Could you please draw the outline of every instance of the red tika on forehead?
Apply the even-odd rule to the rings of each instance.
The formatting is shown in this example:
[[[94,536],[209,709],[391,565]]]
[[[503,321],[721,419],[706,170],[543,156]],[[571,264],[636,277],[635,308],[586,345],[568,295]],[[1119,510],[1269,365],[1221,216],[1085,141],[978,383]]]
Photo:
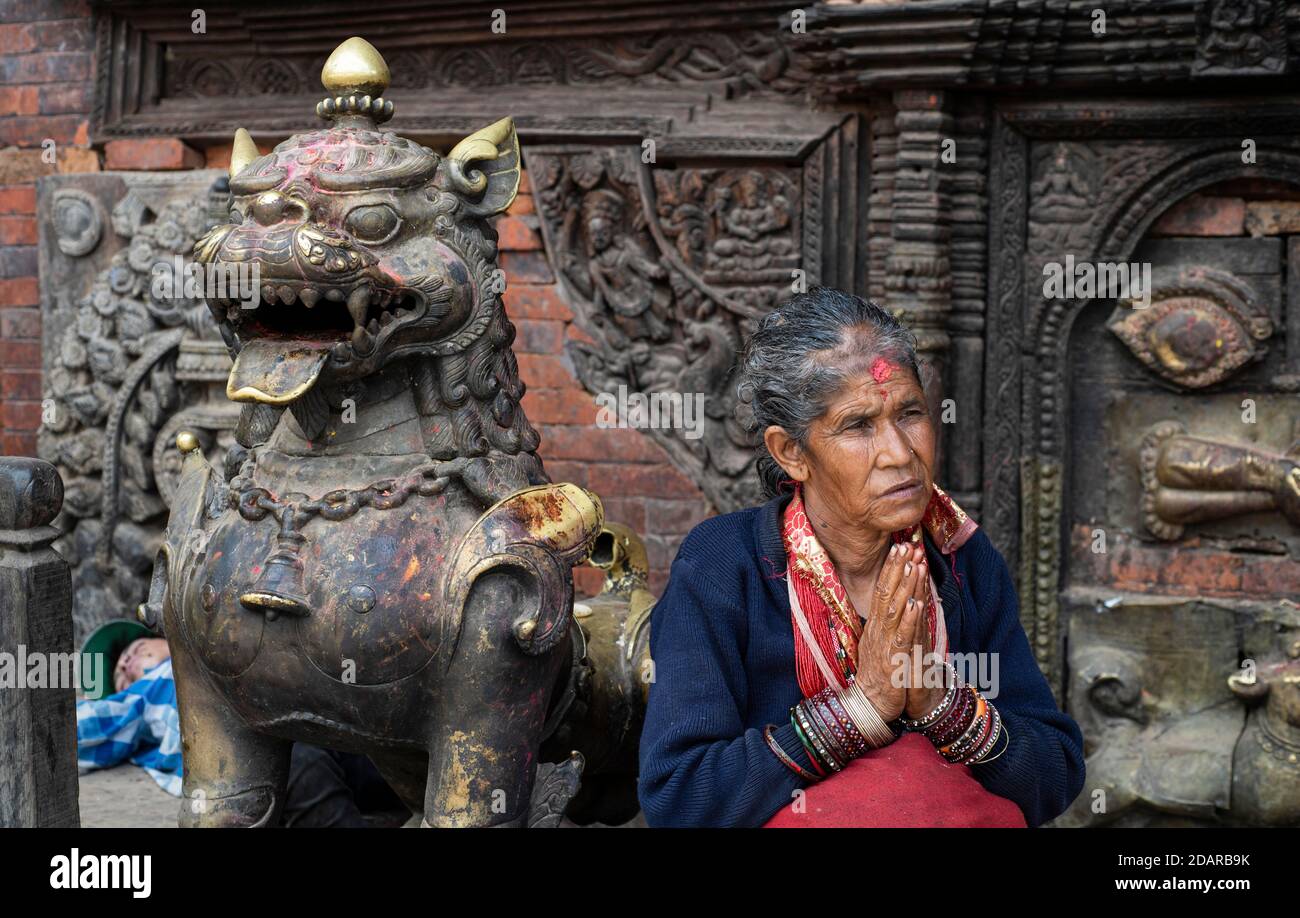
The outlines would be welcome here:
[[[873,362],[870,368],[871,374],[875,382],[881,383],[889,379],[899,369],[897,365],[883,357],[877,357]]]

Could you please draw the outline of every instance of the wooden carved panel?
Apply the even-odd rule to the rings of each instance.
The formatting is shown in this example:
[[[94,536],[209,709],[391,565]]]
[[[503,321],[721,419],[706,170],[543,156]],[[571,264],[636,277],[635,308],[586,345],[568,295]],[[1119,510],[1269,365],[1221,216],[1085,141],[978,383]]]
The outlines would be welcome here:
[[[663,129],[689,109],[708,114],[711,99],[774,98],[797,99],[807,87],[807,73],[775,24],[786,7],[777,2],[676,4],[674,10],[627,1],[560,9],[543,0],[490,7],[374,0],[359,20],[353,3],[323,0],[306,9],[290,4],[256,4],[235,0],[205,5],[207,32],[192,33],[190,14],[160,0],[127,5],[97,0],[96,90],[91,131],[99,139],[157,134],[197,139],[228,139],[240,125],[257,135],[283,135],[315,125],[310,113],[319,96],[319,65],[334,46],[351,35],[362,34],[385,54],[395,81],[386,94],[400,110],[408,136],[449,139],[509,111],[525,143],[539,134],[555,139],[641,135]]]
[[[1300,303],[1289,283],[1292,245],[1279,238],[1155,238],[1147,233],[1166,210],[1190,194],[1231,179],[1291,183],[1300,172],[1300,111],[1293,105],[1254,108],[1240,101],[1230,124],[1212,117],[1223,99],[1202,107],[1136,103],[1119,118],[1099,117],[1095,104],[1019,103],[999,107],[994,126],[985,439],[985,527],[1019,568],[1022,621],[1052,686],[1085,728],[1090,782],[1065,824],[1270,823],[1295,817],[1296,794],[1238,800],[1237,788],[1290,775],[1268,749],[1299,748],[1300,728],[1285,714],[1300,617],[1287,598],[1297,593],[1300,419],[1293,318]],[[1149,306],[1109,290],[1049,295],[1045,274],[1066,264],[1149,266]],[[1242,658],[1258,663],[1261,680],[1225,688]],[[1090,810],[1092,788],[1108,788],[1108,811]],[[1253,163],[1243,160],[1241,137],[1252,137],[1261,152]],[[1214,698],[1222,713],[1204,716],[1196,699]],[[1190,633],[1199,620],[1214,621],[1214,632]]]
[[[756,442],[735,392],[735,368],[739,350],[758,318],[790,296],[796,284],[813,284],[840,276],[851,283],[859,267],[856,253],[842,260],[839,251],[824,251],[829,202],[847,223],[855,205],[834,182],[842,167],[826,158],[856,125],[850,118],[795,165],[773,157],[720,165],[695,165],[684,155],[671,165],[642,163],[641,146],[535,146],[526,151],[549,257],[582,328],[596,343],[572,342],[569,350],[581,383],[594,394],[626,392],[703,398],[704,420],[699,437],[665,426],[646,430],[696,482],[719,510],[726,511],[758,503],[761,495],[752,468]],[[668,150],[681,154],[687,147],[669,138]]]
[[[197,432],[209,449],[226,440],[239,414],[223,396],[230,360],[203,301],[157,283],[164,276],[182,281],[194,242],[225,209],[227,192],[212,186],[220,171],[181,173],[106,173],[47,177],[39,182],[40,268],[43,329],[43,417],[37,446],[41,457],[57,466],[66,487],[57,549],[73,565],[74,617],[78,641],[102,621],[131,615],[145,596],[180,458],[173,441],[181,428]],[[179,258],[183,277],[174,277]]]

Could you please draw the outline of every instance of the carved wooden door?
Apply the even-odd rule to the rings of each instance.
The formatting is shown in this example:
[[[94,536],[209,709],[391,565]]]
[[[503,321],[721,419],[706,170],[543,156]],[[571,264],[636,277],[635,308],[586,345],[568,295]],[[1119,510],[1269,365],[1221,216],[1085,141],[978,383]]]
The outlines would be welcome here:
[[[995,174],[994,248],[1021,247],[1021,263],[995,262],[991,289],[989,391],[1020,395],[987,402],[990,430],[1012,430],[1015,436],[986,441],[986,525],[1004,544],[1019,534],[1022,616],[1041,663],[1084,732],[1089,758],[1087,787],[1063,823],[1282,822],[1300,817],[1300,699],[1296,676],[1300,669],[1300,450],[1297,241],[1282,218],[1267,222],[1268,208],[1297,196],[1300,157],[1295,108],[1267,123],[1251,122],[1247,105],[1228,115],[1152,103],[1132,108],[1125,121],[1098,121],[1085,106],[1007,106],[995,130]],[[1194,208],[1226,198],[1248,215],[1236,229],[1208,226]],[[1243,157],[1242,137],[1253,138],[1256,158]],[[1051,285],[1066,277],[1072,290]]]

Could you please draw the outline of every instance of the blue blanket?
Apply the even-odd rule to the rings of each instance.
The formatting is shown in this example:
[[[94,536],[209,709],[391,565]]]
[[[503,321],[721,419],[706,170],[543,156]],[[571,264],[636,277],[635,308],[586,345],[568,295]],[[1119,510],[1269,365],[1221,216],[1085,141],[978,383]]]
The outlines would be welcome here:
[[[78,735],[78,764],[81,772],[109,767],[128,761],[145,769],[164,790],[178,798],[182,793],[181,737],[171,659],[153,667],[125,690],[98,700],[78,700],[77,705]]]

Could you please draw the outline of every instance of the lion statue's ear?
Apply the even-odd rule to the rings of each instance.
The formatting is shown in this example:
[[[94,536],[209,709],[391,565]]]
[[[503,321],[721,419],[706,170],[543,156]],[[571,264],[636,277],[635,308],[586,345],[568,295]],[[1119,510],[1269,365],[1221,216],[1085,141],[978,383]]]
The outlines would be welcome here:
[[[489,216],[506,210],[514,202],[520,183],[520,149],[512,118],[506,117],[461,140],[448,154],[447,161],[452,186],[464,198],[464,210],[477,216]]]

